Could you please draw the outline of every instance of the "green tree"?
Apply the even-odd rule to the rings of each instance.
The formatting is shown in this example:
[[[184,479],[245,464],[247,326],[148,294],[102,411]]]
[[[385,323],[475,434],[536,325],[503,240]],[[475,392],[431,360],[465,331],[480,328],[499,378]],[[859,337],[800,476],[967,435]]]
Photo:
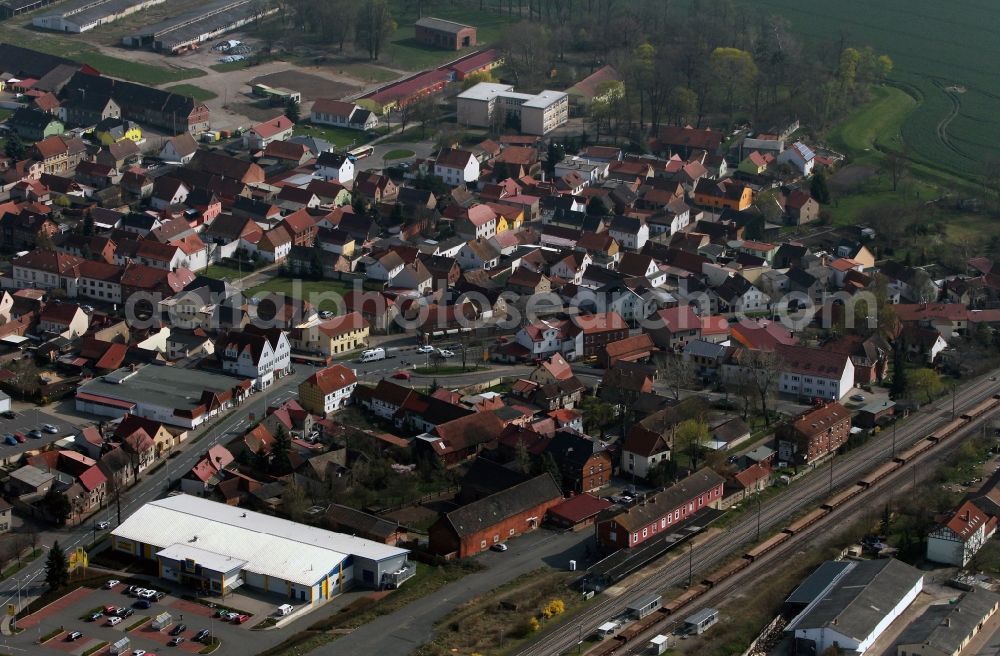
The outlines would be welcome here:
[[[525,474],[529,474],[532,469],[531,457],[526,444],[523,440],[519,440],[516,445],[515,450],[515,460],[521,473]]]
[[[15,132],[11,132],[4,146],[4,151],[6,155],[16,161],[24,159],[26,148],[20,136]]]
[[[894,351],[893,360],[893,372],[889,390],[890,398],[895,399],[903,399],[906,392],[908,385],[905,361],[901,347],[897,346]]]
[[[706,443],[709,437],[709,431],[706,423],[696,419],[688,419],[677,425],[674,435],[674,450],[678,452],[687,452],[690,462],[690,468],[696,471],[702,446]]]
[[[356,23],[356,39],[357,45],[368,53],[370,61],[377,61],[385,43],[396,29],[397,25],[392,16],[386,0],[364,0],[358,9]]]
[[[286,104],[284,112],[285,116],[293,123],[298,123],[301,117],[301,112],[300,103],[294,99],[290,98]]]
[[[543,471],[548,472],[554,480],[557,486],[562,487],[562,475],[558,465],[551,453],[546,452],[542,458],[542,463]]]
[[[50,488],[42,500],[42,504],[46,511],[57,524],[64,524],[72,511],[72,507],[70,501],[64,493],[58,491],[54,488]]]
[[[927,368],[921,368],[913,371],[910,375],[909,385],[911,390],[917,394],[925,394],[928,404],[943,390],[943,384],[938,373],[931,369]]]
[[[566,154],[565,149],[562,145],[551,140],[548,146],[547,156],[545,164],[545,170],[550,177],[554,176],[555,166],[564,159]]]
[[[50,589],[55,590],[68,585],[69,581],[69,573],[67,557],[58,540],[53,543],[47,559],[45,569],[46,582]]]
[[[324,276],[324,271],[322,261],[317,250],[313,249],[310,255],[310,276],[316,280],[322,280]]]
[[[274,435],[274,440],[270,453],[270,473],[276,476],[282,476],[291,472],[292,468],[290,457],[291,442],[286,430],[283,426],[279,426]]]
[[[467,76],[461,83],[461,90],[464,91],[480,83],[494,83],[498,81],[496,77],[489,71],[482,71]]]
[[[719,86],[725,100],[725,106],[730,115],[730,121],[741,96],[751,85],[759,73],[751,53],[736,48],[718,47],[712,53],[709,60],[709,64],[713,79]]]
[[[82,226],[82,234],[85,236],[92,236],[94,233],[94,221],[92,215],[88,212],[84,218]]]
[[[684,123],[697,112],[698,104],[698,97],[696,93],[690,89],[682,85],[677,85],[671,89],[666,99],[666,115],[669,122],[679,126]]]
[[[829,204],[831,200],[830,192],[829,191],[825,174],[822,172],[817,172],[813,177],[810,184],[810,195],[819,203],[825,205]]]

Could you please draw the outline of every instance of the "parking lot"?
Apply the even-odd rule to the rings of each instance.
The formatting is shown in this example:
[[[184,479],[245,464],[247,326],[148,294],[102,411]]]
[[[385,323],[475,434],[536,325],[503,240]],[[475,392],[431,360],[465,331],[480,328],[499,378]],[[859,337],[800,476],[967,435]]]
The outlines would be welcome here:
[[[12,418],[0,415],[0,464],[8,464],[19,458],[22,453],[31,450],[39,450],[45,446],[60,439],[73,436],[78,432],[78,428],[67,420],[36,409],[15,410]],[[7,435],[14,437],[14,444],[8,444]],[[43,429],[46,425],[51,426],[50,430]]]
[[[24,631],[8,640],[14,644],[19,644],[32,653],[70,653],[79,656],[104,642],[113,644],[125,637],[129,637],[131,650],[142,649],[150,656],[170,650],[175,653],[197,653],[206,647],[205,643],[193,641],[198,631],[207,630],[222,642],[216,653],[222,655],[246,652],[248,641],[257,641],[257,637],[248,633],[252,625],[263,620],[263,616],[254,616],[242,625],[215,616],[216,610],[204,605],[167,594],[158,600],[152,601],[148,610],[136,607],[138,598],[126,593],[127,585],[120,582],[110,589],[80,588],[27,617],[21,619],[17,625]],[[111,626],[105,607],[132,609],[132,614]],[[168,613],[172,618],[166,626],[154,629],[153,622],[161,613]],[[179,645],[169,646],[175,634],[184,639]],[[73,641],[67,638],[75,630],[83,635]],[[54,635],[41,646],[36,643],[47,635]],[[102,613],[98,619],[90,620],[91,613]],[[180,625],[186,626],[182,632],[175,632]],[[162,591],[162,586],[150,585],[154,588]]]

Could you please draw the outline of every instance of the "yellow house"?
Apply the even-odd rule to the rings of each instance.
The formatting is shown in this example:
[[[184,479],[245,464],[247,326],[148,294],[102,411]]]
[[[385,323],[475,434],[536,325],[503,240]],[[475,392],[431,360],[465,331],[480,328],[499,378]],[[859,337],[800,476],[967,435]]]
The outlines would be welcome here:
[[[497,227],[496,232],[499,233],[508,230],[516,231],[520,229],[524,221],[524,210],[521,208],[501,203],[486,203],[497,215]]]
[[[95,137],[99,140],[102,145],[109,145],[126,140],[130,140],[137,143],[143,140],[141,129],[138,125],[128,120],[120,118],[107,118],[98,123],[94,131]]]
[[[317,353],[327,356],[337,355],[363,348],[367,343],[370,330],[369,324],[357,311],[307,326],[296,327],[291,331],[290,340],[293,349],[309,353]]]

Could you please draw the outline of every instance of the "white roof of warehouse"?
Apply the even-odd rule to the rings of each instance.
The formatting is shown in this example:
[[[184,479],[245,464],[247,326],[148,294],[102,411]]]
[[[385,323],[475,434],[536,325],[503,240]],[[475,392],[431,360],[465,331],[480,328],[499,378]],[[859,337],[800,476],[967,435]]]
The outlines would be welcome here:
[[[304,585],[313,585],[346,558],[348,554],[378,561],[406,554],[407,550],[364,539],[325,530],[185,494],[146,503],[112,532],[114,536],[155,546],[169,553],[181,554],[191,548],[219,555],[213,562],[224,562],[226,558],[245,561],[247,571]]]

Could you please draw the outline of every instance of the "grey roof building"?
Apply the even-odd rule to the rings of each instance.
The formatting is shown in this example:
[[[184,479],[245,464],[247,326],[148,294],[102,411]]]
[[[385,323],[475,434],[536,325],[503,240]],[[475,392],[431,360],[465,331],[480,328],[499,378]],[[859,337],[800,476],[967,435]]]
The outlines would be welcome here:
[[[835,644],[843,651],[863,654],[892,622],[904,612],[922,590],[923,574],[914,568],[895,559],[849,562],[842,567],[822,566],[791,595],[800,602],[808,602],[805,607],[786,627],[786,631],[793,633],[797,641],[815,649],[815,653],[821,653]]]
[[[905,629],[897,640],[897,656],[957,656],[977,633],[983,625],[997,610],[1000,603],[1000,596],[992,592],[979,588],[973,588],[956,603],[932,605],[916,620]]]

